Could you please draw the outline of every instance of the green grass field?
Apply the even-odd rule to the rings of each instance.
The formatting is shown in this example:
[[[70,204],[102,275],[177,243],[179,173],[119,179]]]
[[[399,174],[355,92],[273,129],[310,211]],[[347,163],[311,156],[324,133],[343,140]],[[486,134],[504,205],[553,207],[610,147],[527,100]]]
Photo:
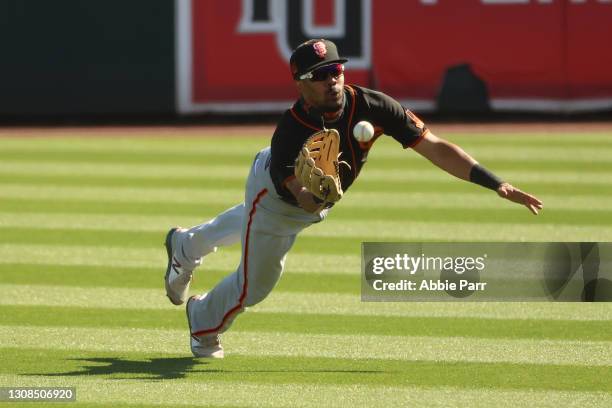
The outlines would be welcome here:
[[[6,131],[0,141],[0,386],[76,386],[77,402],[65,406],[299,406],[310,407],[351,406],[565,407],[612,406],[612,308],[609,303],[360,303],[360,243],[364,241],[612,241],[612,131],[573,133],[441,134],[471,152],[482,164],[545,201],[545,211],[537,217],[477,186],[454,179],[390,140],[377,141],[362,175],[325,222],[305,230],[290,253],[283,278],[268,300],[242,314],[223,338],[226,359],[205,362],[191,357],[183,307],[173,307],[165,297],[162,280],[165,267],[164,234],[172,225],[197,225],[243,199],[243,184],[254,153],[268,144],[268,137],[203,137],[162,136],[132,131],[110,137],[91,137],[79,129],[66,132],[67,136],[17,137]],[[203,292],[236,267],[240,252],[235,245],[211,255],[195,277],[194,292]]]

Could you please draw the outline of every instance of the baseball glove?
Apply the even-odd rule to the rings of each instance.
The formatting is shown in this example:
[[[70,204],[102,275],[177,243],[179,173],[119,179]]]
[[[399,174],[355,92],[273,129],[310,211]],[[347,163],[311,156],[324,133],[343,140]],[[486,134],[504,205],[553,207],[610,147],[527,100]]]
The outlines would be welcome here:
[[[304,187],[316,197],[321,200],[328,203],[334,203],[342,198],[343,192],[339,175],[339,164],[342,163],[348,165],[348,163],[338,161],[340,154],[340,134],[334,129],[324,129],[314,134],[307,139],[297,157],[295,164],[294,174]]]

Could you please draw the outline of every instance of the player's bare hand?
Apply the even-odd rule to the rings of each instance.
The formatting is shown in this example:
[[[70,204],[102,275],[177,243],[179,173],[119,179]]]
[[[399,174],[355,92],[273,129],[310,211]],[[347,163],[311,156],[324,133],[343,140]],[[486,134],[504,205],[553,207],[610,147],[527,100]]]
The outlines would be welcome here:
[[[316,201],[314,195],[304,188],[298,194],[296,198],[300,206],[306,211],[310,213],[318,213],[324,208],[324,204]]]
[[[524,192],[508,183],[502,183],[497,190],[498,195],[501,197],[511,201],[525,206],[535,215],[537,215],[539,210],[543,209],[543,204],[541,200],[534,196],[530,194]]]
[[[300,207],[306,211],[310,213],[318,213],[324,208],[324,204],[316,201],[313,194],[308,191],[301,183],[297,178],[293,178],[287,183],[287,187],[294,196]]]

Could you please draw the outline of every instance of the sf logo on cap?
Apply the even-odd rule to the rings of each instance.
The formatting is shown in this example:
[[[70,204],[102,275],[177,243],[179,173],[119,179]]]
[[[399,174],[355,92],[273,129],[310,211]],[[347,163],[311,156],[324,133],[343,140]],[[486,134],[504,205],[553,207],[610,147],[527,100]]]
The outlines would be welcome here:
[[[327,52],[326,45],[322,42],[320,41],[313,43],[313,47],[317,56],[321,58],[324,58]]]

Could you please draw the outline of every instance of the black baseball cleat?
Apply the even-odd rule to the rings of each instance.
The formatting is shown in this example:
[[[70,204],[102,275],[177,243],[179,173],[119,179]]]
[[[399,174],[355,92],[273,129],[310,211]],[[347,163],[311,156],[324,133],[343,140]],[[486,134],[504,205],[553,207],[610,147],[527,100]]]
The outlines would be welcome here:
[[[170,229],[166,236],[165,245],[167,251],[168,261],[164,279],[166,292],[168,299],[175,305],[180,305],[184,303],[187,298],[190,284],[192,279],[193,271],[185,269],[176,259],[174,255],[178,240],[178,234],[187,230],[177,227]]]

